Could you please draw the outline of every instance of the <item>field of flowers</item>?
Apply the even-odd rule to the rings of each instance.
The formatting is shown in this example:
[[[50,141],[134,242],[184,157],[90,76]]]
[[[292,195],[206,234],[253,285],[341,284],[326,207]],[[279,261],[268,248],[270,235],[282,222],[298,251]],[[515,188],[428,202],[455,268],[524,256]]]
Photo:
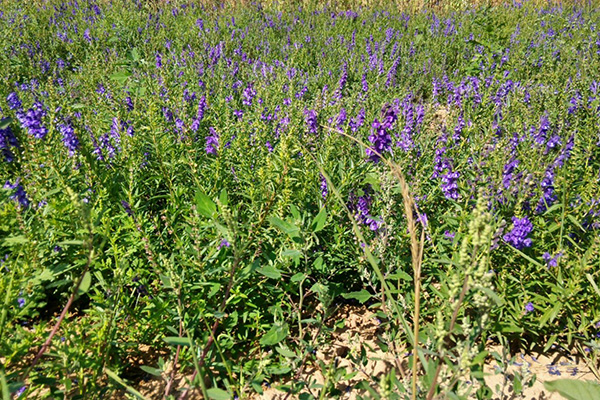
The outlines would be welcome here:
[[[483,364],[503,356],[488,349],[491,343],[510,349],[563,348],[584,358],[599,380],[600,352],[600,10],[593,2],[559,6],[512,2],[504,6],[407,11],[282,3],[214,7],[191,1],[150,2],[139,0],[3,1],[0,6],[0,270],[0,390],[2,398],[88,399],[97,398],[249,398],[272,384],[292,398],[491,398],[495,391],[484,383]],[[379,350],[405,358],[383,375],[339,388],[357,372],[338,364],[343,357],[365,364],[374,350],[362,345],[325,363],[314,355],[345,322],[336,312],[343,305],[367,307],[377,316]],[[160,396],[140,394],[140,381],[164,380]],[[305,379],[307,366],[320,369],[327,378],[324,384]],[[515,375],[513,384],[517,393],[526,381]]]

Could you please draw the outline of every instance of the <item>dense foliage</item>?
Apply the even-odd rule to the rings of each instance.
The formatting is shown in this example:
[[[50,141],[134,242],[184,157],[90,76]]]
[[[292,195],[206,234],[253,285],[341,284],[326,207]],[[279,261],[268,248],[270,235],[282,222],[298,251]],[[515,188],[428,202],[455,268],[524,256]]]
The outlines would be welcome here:
[[[0,126],[0,257],[0,363],[3,388],[30,397],[109,398],[125,384],[131,390],[143,376],[164,374],[174,364],[177,378],[195,371],[203,378],[172,388],[171,396],[192,384],[210,398],[247,395],[265,383],[289,378],[306,363],[334,326],[336,304],[351,301],[372,306],[387,333],[380,338],[384,348],[411,347],[415,287],[410,234],[407,221],[414,218],[423,234],[421,316],[419,397],[432,388],[432,369],[446,362],[438,390],[466,397],[462,376],[480,379],[486,339],[524,345],[577,345],[588,354],[597,354],[600,308],[600,10],[585,6],[537,8],[529,4],[460,10],[450,14],[421,11],[413,14],[369,9],[270,7],[204,8],[192,2],[75,1],[5,2],[0,6],[0,106],[3,120]],[[391,374],[388,382],[362,382],[356,389],[373,396],[408,396],[410,377]],[[400,166],[415,204],[414,215],[406,216],[401,185],[387,162]],[[33,360],[71,296],[75,299],[42,358]],[[320,389],[328,398],[339,395],[333,385]],[[490,394],[483,387],[475,388],[482,399]]]

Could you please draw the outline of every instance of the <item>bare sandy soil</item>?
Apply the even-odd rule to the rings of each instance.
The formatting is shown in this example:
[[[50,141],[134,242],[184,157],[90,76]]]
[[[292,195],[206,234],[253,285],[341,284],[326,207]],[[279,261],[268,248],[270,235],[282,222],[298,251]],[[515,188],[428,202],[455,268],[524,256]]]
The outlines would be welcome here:
[[[345,320],[344,328],[336,330],[327,344],[320,346],[315,357],[330,366],[336,358],[338,368],[345,367],[347,372],[356,372],[354,376],[348,379],[338,381],[336,387],[344,393],[340,398],[351,400],[366,393],[351,389],[357,382],[366,379],[376,385],[380,378],[394,368],[405,371],[409,371],[407,352],[403,349],[385,352],[377,345],[377,336],[381,331],[378,321],[366,307],[352,306],[344,306],[339,309],[335,320]],[[504,369],[490,356],[484,370],[486,374],[485,381],[494,391],[494,400],[511,400],[515,399],[536,400],[558,400],[563,398],[558,394],[546,392],[542,382],[563,378],[587,380],[596,380],[583,358],[567,352],[552,349],[545,354],[533,353],[528,354],[522,353],[509,355],[506,360],[507,368]],[[138,383],[135,388],[150,399],[160,399],[164,396],[165,380],[153,378]],[[271,387],[264,387],[263,395],[243,393],[241,398],[256,400],[278,400],[299,398],[276,389],[277,383],[272,383]],[[325,384],[324,372],[315,363],[306,366],[296,378],[305,382]],[[526,385],[521,393],[515,393],[513,382],[515,373],[527,376],[536,376],[535,382],[530,386]],[[358,362],[361,344],[367,351],[367,364]],[[492,344],[488,350],[502,354],[502,347]],[[193,393],[189,398],[194,399],[203,398],[197,393]],[[180,379],[173,387],[178,388],[184,381]],[[404,358],[394,357],[393,353],[403,355]],[[279,383],[290,384],[289,379]],[[313,389],[312,394],[318,395],[317,391]]]

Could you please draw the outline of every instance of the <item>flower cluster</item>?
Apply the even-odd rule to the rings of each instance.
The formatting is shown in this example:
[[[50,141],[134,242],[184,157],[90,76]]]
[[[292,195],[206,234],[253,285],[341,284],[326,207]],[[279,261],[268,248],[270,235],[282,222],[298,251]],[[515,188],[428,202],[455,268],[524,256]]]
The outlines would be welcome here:
[[[353,212],[355,217],[359,222],[368,226],[371,231],[376,231],[383,225],[382,220],[371,216],[369,209],[372,202],[372,198],[368,192],[371,190],[369,190],[361,196],[357,196],[353,193],[351,193],[348,205],[348,208]]]
[[[371,133],[369,137],[372,147],[366,149],[366,154],[372,162],[376,163],[380,161],[380,156],[385,152],[391,151],[392,138],[388,130],[391,130],[397,119],[397,114],[395,108],[390,105],[386,105],[382,111],[383,118],[381,122],[377,119],[375,119],[372,125]]]
[[[305,110],[305,120],[308,130],[309,133],[316,134],[318,131],[318,121],[317,114],[315,110],[314,110],[309,109]]]
[[[533,230],[533,225],[527,216],[522,218],[512,217],[513,226],[512,230],[505,235],[504,235],[503,239],[512,246],[517,249],[522,249],[526,247],[530,247],[532,243],[531,239],[527,237]]]
[[[59,124],[59,130],[63,137],[63,142],[68,151],[69,156],[73,156],[77,150],[79,146],[79,141],[76,135],[72,126],[69,123]]]
[[[21,124],[22,127],[27,130],[28,133],[33,136],[37,139],[43,139],[46,135],[48,133],[48,129],[43,125],[42,119],[46,116],[46,112],[42,103],[38,101],[34,103],[33,107],[25,111],[21,109],[17,111],[17,118]]]
[[[25,208],[29,208],[30,202],[25,191],[23,187],[20,183],[20,179],[17,178],[14,184],[11,184],[10,181],[6,181],[5,186],[4,184],[4,189],[12,190],[13,192],[9,197],[10,199],[15,201],[21,206]]]
[[[210,135],[206,137],[206,145],[205,150],[207,155],[217,155],[217,151],[219,146],[219,136],[215,129],[212,127],[210,127],[209,130]]]
[[[460,177],[460,173],[456,171],[449,169],[446,174],[442,175],[441,180],[441,188],[444,196],[448,199],[456,200],[460,198],[458,191],[458,186],[457,182],[459,177]]]
[[[14,155],[11,150],[11,147],[15,147],[15,148],[19,146],[17,138],[14,135],[9,125],[4,129],[0,129],[0,150],[4,157],[7,162],[12,162],[14,159]]]

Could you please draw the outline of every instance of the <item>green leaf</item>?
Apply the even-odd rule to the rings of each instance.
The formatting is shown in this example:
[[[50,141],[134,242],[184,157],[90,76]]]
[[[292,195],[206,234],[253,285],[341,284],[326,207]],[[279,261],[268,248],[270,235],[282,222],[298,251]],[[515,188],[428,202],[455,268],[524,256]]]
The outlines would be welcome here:
[[[398,270],[397,272],[388,276],[389,279],[393,279],[404,280],[410,282],[413,280],[413,277],[412,277],[404,271]]]
[[[196,192],[195,199],[196,205],[200,214],[201,214],[211,219],[216,212],[216,206],[212,199],[203,192],[199,190]]]
[[[258,270],[259,273],[269,278],[274,279],[279,279],[281,278],[281,274],[279,270],[278,271],[275,267],[268,265]]]
[[[371,298],[372,296],[369,292],[364,289],[360,290],[362,291],[357,292],[353,292],[345,294],[342,294],[342,298],[343,297],[347,299],[354,299],[358,300],[361,304],[363,304]]]
[[[4,373],[2,369],[0,369],[0,386],[3,400],[10,400],[11,398],[10,392],[7,383]]]
[[[299,237],[299,228],[292,224],[286,221],[284,221],[274,216],[270,216],[269,218],[269,222],[292,238]]]
[[[13,121],[11,117],[5,117],[7,118],[2,118],[0,121],[0,129],[4,129],[8,128],[12,121]]]
[[[123,83],[131,76],[131,73],[127,71],[119,71],[110,75],[110,79],[118,82]]]
[[[206,391],[207,396],[211,399],[214,400],[229,400],[231,397],[229,393],[228,392],[218,388],[211,388]]]
[[[522,333],[523,329],[515,325],[508,323],[497,323],[495,327],[495,330],[499,332],[506,333]]]
[[[287,336],[289,332],[289,327],[287,323],[279,324],[273,325],[270,329],[260,340],[260,344],[264,346],[271,346],[276,344],[284,340]]]
[[[162,275],[159,275],[164,287],[168,289],[173,287],[172,284],[170,277],[160,274]]]
[[[294,352],[282,347],[278,347],[274,349],[283,356],[288,358],[292,358],[298,356]]]
[[[82,295],[86,293],[89,289],[90,288],[92,279],[90,271],[86,271],[84,275],[80,285],[78,289],[78,295]]]
[[[586,381],[570,379],[559,379],[559,380],[543,382],[546,389],[552,392],[558,392],[560,395],[569,400],[583,400],[600,399],[600,385],[591,381]]]
[[[159,369],[142,365],[142,366],[139,367],[145,372],[151,375],[159,377],[162,375],[162,371]]]
[[[189,338],[185,337],[170,336],[164,338],[164,341],[170,345],[179,346],[191,346],[191,342]]]
[[[597,285],[592,276],[588,273],[586,273],[586,277],[594,289],[596,293],[599,297],[600,299],[600,290]]]
[[[57,244],[62,247],[72,245],[83,245],[83,240],[65,240],[67,241],[62,241]]]
[[[305,279],[306,277],[306,275],[302,273],[298,272],[300,273],[297,273],[290,278],[291,282],[295,282],[293,283],[299,282]]]
[[[219,200],[222,205],[227,206],[228,204],[228,198],[227,191],[224,189],[222,189],[219,196]]]
[[[105,372],[110,378],[114,380],[121,385],[126,388],[127,391],[138,398],[138,399],[145,400],[149,400],[139,392],[130,386],[125,383],[117,374],[107,368],[105,368]]]
[[[282,252],[282,256],[284,257],[288,257],[293,258],[299,257],[303,254],[298,250],[294,249],[287,249]]]
[[[478,287],[477,289],[481,290],[482,291],[491,299],[495,302],[497,306],[500,306],[504,304],[502,298],[497,295],[494,291],[489,288],[485,287]]]
[[[314,233],[318,232],[322,230],[326,223],[327,217],[328,216],[327,212],[325,208],[322,208],[321,210],[314,219],[311,225],[311,227]]]
[[[4,244],[7,246],[11,246],[16,244],[20,244],[27,243],[28,239],[24,236],[20,235],[21,236],[14,236],[8,237],[4,239]]]

